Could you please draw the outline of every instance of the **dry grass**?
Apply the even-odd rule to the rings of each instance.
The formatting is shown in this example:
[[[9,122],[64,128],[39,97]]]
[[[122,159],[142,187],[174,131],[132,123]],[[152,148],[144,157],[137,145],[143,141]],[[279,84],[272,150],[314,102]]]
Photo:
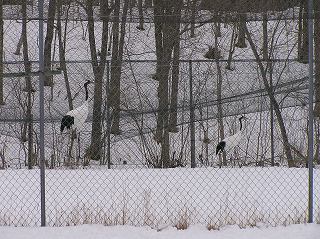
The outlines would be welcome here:
[[[48,217],[48,226],[71,226],[85,224],[102,224],[107,226],[122,225],[149,226],[153,228],[157,228],[166,225],[165,227],[175,227],[179,230],[185,230],[196,221],[194,218],[194,212],[186,207],[182,209],[175,215],[173,214],[168,218],[170,222],[164,222],[163,220],[157,219],[157,217],[150,209],[150,205],[146,202],[143,206],[143,210],[139,213],[129,210],[127,204],[123,204],[121,209],[112,206],[107,210],[100,208],[93,209],[86,207],[83,205],[79,205],[68,212],[56,210],[54,216]],[[259,224],[274,226],[281,225],[286,226],[292,224],[301,224],[307,222],[307,213],[298,213],[290,215],[277,217],[268,215],[262,215],[255,211],[240,217],[235,214],[236,213],[226,212],[227,213],[218,212],[214,214],[206,220],[206,226],[208,230],[218,230],[222,227],[228,225],[238,225],[240,228],[253,227],[259,226]],[[0,226],[28,226],[32,225],[30,219],[26,216],[22,218],[6,213],[2,213],[0,216]],[[315,216],[315,223],[320,224],[320,213],[318,210]]]
[[[78,204],[68,211],[55,209],[55,211],[47,211],[47,226],[71,226],[85,224],[102,224],[107,226],[122,225],[147,226],[158,229],[162,227],[175,227],[179,230],[185,230],[191,225],[200,221],[206,226],[208,230],[218,230],[222,227],[228,225],[237,225],[241,228],[252,227],[256,227],[260,224],[272,226],[282,225],[285,226],[292,224],[301,224],[307,222],[307,210],[295,209],[292,214],[285,215],[281,212],[270,212],[270,214],[264,214],[252,205],[247,205],[238,211],[228,205],[227,201],[216,210],[208,213],[209,215],[207,219],[202,218],[198,218],[196,210],[188,205],[184,205],[178,211],[168,205],[166,210],[161,217],[153,207],[151,190],[143,190],[140,207],[134,209],[128,205],[129,197],[125,192],[121,204],[112,203],[109,207],[103,206],[93,208],[91,204]],[[5,212],[0,212],[0,226],[24,226],[37,225],[37,219],[26,213],[22,214]],[[320,209],[319,205],[315,211],[315,223],[320,224]]]
[[[178,215],[177,221],[176,222],[174,226],[179,230],[185,230],[190,226],[191,220],[191,211],[186,208],[182,209],[181,209]]]

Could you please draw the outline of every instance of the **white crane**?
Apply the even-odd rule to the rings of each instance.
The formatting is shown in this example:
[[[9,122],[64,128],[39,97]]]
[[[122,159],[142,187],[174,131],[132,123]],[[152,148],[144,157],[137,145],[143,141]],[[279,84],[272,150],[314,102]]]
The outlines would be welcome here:
[[[227,152],[234,148],[235,147],[240,143],[242,139],[242,135],[243,129],[242,120],[246,118],[243,116],[242,115],[239,119],[240,125],[240,130],[236,133],[224,139],[219,142],[216,148],[216,155],[223,152]]]
[[[89,79],[88,81],[84,83],[85,95],[85,99],[84,103],[80,106],[66,113],[66,115],[62,117],[60,131],[63,132],[65,128],[80,131],[83,125],[87,118],[89,109],[88,108],[88,84],[92,83]]]

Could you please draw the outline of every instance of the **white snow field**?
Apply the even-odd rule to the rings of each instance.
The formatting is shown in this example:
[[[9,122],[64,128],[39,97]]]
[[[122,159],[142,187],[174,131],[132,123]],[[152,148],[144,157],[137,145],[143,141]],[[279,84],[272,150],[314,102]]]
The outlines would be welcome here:
[[[298,225],[291,225],[286,227],[282,226],[276,227],[267,227],[262,225],[252,228],[241,229],[237,226],[230,226],[224,227],[219,230],[208,230],[203,226],[198,225],[192,226],[186,230],[178,230],[175,228],[170,227],[160,231],[146,227],[119,226],[86,225],[70,227],[47,227],[43,228],[35,227],[0,227],[0,234],[2,239],[69,239],[73,238],[82,239],[148,239],[210,239],[280,239],[284,238],[297,239],[318,239],[320,234],[320,224],[300,224]]]
[[[206,225],[212,228],[219,228],[225,225],[237,225],[241,227],[252,226],[262,223],[272,226],[293,224],[306,222],[308,217],[308,168],[296,168],[292,169],[279,167],[269,168],[208,168],[142,169],[110,170],[104,169],[46,170],[46,212],[47,226],[64,226],[84,224],[150,226],[154,228],[173,226],[182,228],[197,224]],[[0,226],[40,226],[40,170],[8,170],[0,170]],[[319,202],[320,183],[319,169],[314,169],[315,221],[320,223]]]

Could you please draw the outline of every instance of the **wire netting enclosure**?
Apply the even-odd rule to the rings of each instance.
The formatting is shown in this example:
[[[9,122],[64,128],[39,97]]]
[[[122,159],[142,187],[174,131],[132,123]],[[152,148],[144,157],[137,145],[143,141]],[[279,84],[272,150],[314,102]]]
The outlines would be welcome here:
[[[269,5],[259,8],[226,10],[228,0],[213,12],[216,1],[178,1],[174,3],[166,1],[71,1],[44,1],[44,19],[38,16],[41,10],[35,1],[10,1],[2,3],[0,14],[3,20],[1,25],[0,100],[0,225],[29,226],[43,225],[43,215],[48,226],[60,226],[93,223],[109,225],[146,225],[160,229],[169,225],[183,230],[192,224],[204,224],[210,229],[217,229],[224,225],[233,224],[245,227],[264,223],[268,225],[285,225],[310,221],[310,206],[314,213],[311,220],[320,223],[319,134],[317,72],[314,77],[315,95],[310,104],[310,76],[308,54],[307,3],[279,1],[271,10]],[[312,165],[308,153],[310,141],[310,106],[314,113],[312,141],[315,150]],[[315,48],[319,47],[318,29],[315,23]],[[318,22],[318,7],[316,3],[312,21]],[[44,23],[45,28],[43,38],[38,29]],[[43,58],[38,47],[44,42]],[[320,68],[315,55],[315,72]],[[40,175],[45,184],[40,186]],[[45,128],[42,139],[41,127]]]

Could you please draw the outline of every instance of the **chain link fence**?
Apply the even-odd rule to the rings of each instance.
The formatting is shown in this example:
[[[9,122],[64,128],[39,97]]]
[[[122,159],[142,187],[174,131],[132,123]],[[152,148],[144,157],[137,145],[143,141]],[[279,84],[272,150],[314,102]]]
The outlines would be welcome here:
[[[299,7],[294,4],[285,11],[265,15],[260,12],[248,13],[243,25],[239,17],[229,12],[218,16],[206,10],[207,1],[189,1],[183,4],[178,32],[174,23],[178,14],[169,15],[175,19],[156,19],[157,4],[147,1],[115,1],[103,3],[96,1],[45,1],[45,38],[40,40],[37,2],[23,2],[2,6],[2,48],[0,84],[0,225],[35,226],[42,224],[41,215],[45,215],[46,225],[59,226],[95,223],[110,225],[146,225],[160,229],[173,225],[180,229],[199,223],[216,230],[224,225],[237,224],[242,227],[264,223],[268,225],[284,225],[307,222],[310,209],[308,191],[313,188],[313,220],[320,223],[319,194],[319,123],[317,117],[314,122],[314,184],[310,185],[308,166],[309,87],[308,70],[300,40],[301,24],[305,24]],[[40,116],[39,57],[38,45],[44,40],[44,118]],[[45,212],[41,206],[40,166],[42,159],[45,163]],[[193,2],[201,9],[195,13],[191,7]],[[41,141],[40,128],[44,124],[44,140]],[[44,160],[40,156],[41,144],[44,151]],[[49,15],[55,3],[54,14]]]

